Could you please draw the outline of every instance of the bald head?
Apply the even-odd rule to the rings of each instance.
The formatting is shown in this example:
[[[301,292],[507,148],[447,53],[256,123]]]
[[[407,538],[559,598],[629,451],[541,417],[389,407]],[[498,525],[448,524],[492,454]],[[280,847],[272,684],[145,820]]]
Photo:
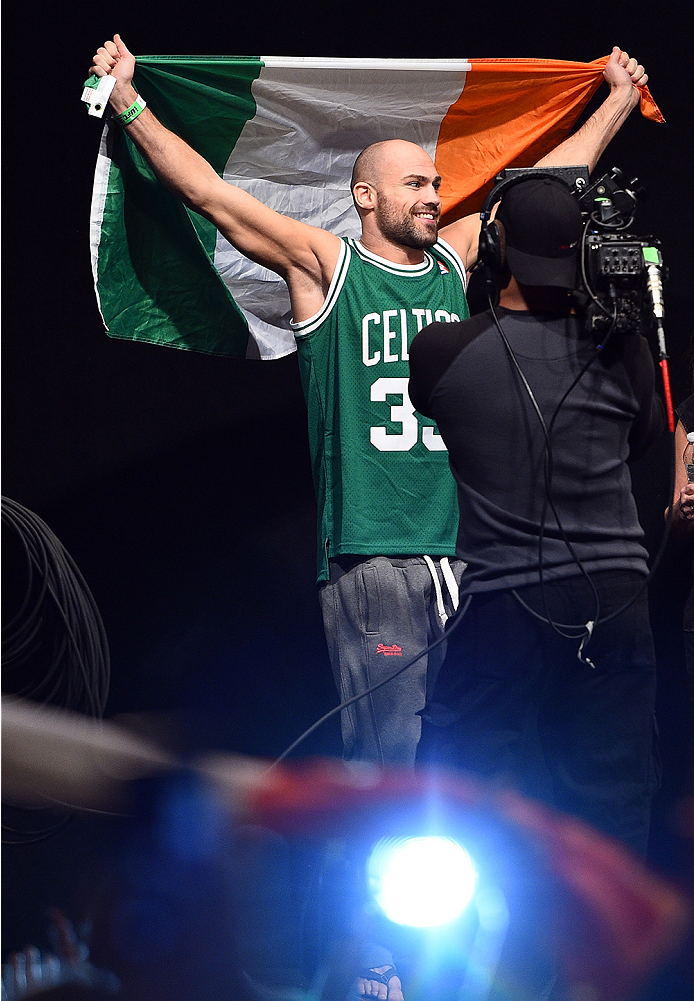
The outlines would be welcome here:
[[[405,140],[396,139],[376,142],[367,147],[358,155],[353,168],[350,187],[352,192],[356,183],[367,182],[378,188],[381,184],[384,177],[391,169],[400,170],[401,166],[407,162],[408,158],[413,158],[418,161],[424,157],[431,163],[429,156],[422,148],[416,144]]]

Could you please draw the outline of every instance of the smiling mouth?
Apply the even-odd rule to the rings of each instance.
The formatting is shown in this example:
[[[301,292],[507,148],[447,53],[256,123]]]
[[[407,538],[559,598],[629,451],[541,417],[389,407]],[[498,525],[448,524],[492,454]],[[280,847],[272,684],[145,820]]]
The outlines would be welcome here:
[[[431,212],[414,212],[414,217],[418,219],[422,219],[425,221],[438,222],[438,214]]]

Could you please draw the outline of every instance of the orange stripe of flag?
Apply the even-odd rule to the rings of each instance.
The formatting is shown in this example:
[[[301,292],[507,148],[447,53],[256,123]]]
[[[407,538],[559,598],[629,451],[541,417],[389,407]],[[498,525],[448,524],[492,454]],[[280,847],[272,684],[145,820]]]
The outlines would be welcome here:
[[[439,133],[435,161],[442,178],[443,224],[448,224],[462,216],[478,210],[497,173],[507,166],[531,166],[564,140],[602,81],[608,56],[589,63],[534,59],[473,59],[462,93],[443,119]],[[665,121],[647,89],[641,89],[641,111],[646,117],[659,122]]]

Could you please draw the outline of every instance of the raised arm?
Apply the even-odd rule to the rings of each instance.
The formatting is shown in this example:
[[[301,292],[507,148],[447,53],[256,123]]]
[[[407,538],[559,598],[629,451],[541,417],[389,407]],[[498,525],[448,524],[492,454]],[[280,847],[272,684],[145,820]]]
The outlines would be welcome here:
[[[538,162],[535,166],[584,165],[592,172],[604,150],[639,102],[638,86],[644,86],[649,81],[643,66],[618,47],[614,47],[603,74],[610,88],[608,96],[603,103],[581,128]]]
[[[295,320],[307,319],[322,306],[339,253],[340,241],[334,234],[279,214],[243,190],[224,181],[205,159],[179,137],[162,125],[148,107],[124,127],[162,183],[188,206],[210,220],[228,241],[247,257],[281,275],[288,283]],[[110,74],[118,80],[109,99],[115,114],[122,114],[136,101],[137,93],[131,84],[136,60],[117,33],[111,41],[107,41],[95,54],[90,72],[100,76]]]
[[[594,169],[601,155],[639,101],[638,86],[645,86],[648,78],[643,66],[618,47],[614,47],[603,74],[609,86],[609,93],[604,102],[581,128],[539,161],[535,166],[587,165],[590,173]],[[441,231],[442,237],[455,248],[470,269],[476,261],[480,221],[478,213],[462,218]]]

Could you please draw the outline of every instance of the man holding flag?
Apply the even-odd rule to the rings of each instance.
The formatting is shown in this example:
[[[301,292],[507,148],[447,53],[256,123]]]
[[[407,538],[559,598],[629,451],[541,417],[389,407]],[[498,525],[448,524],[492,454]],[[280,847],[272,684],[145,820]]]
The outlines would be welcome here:
[[[464,277],[476,260],[480,217],[469,214],[442,227],[441,177],[429,153],[414,143],[397,139],[373,143],[356,159],[351,193],[361,222],[361,240],[351,239],[276,211],[240,187],[227,181],[198,153],[156,118],[132,85],[135,59],[117,34],[94,55],[91,73],[117,79],[110,100],[115,117],[162,183],[189,208],[209,221],[240,254],[284,279],[288,290],[301,374],[308,407],[311,454],[318,503],[320,596],[333,671],[343,700],[367,690],[441,635],[446,618],[457,605],[457,585],[465,565],[453,559],[458,524],[456,495],[445,448],[434,423],[415,413],[407,394],[409,342],[431,320],[456,321],[468,317]],[[344,754],[346,759],[413,763],[420,730],[418,715],[442,658],[441,646],[389,684],[343,711]],[[648,77],[637,61],[616,47],[603,70],[610,94],[584,126],[539,161],[539,165],[587,165],[590,170],[635,106]],[[372,996],[387,997],[386,984],[373,984]]]

